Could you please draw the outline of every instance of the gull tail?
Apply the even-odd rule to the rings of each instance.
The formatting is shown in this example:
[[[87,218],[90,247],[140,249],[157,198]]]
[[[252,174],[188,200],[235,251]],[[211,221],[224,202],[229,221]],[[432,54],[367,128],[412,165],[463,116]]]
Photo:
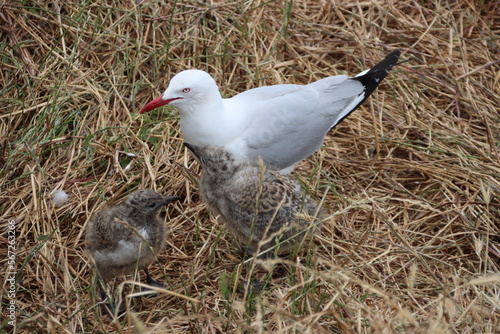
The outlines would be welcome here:
[[[389,73],[393,67],[397,64],[401,51],[399,50],[395,50],[384,58],[384,59],[370,69],[362,72],[349,80],[358,80],[365,88],[363,92],[356,98],[354,102],[343,111],[340,116],[330,130],[338,124],[355,110],[368,98],[382,81]]]

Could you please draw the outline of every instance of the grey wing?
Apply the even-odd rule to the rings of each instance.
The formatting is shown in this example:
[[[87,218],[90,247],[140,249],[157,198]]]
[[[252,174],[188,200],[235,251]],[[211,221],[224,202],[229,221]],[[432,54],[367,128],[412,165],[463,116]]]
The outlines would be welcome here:
[[[344,110],[352,104],[363,89],[361,83],[348,79],[344,76],[337,76],[323,79],[307,86],[281,85],[268,87],[279,92],[280,88],[285,90],[280,94],[271,95],[268,91],[267,98],[262,100],[256,99],[257,103],[251,107],[256,111],[252,121],[241,137],[245,142],[246,146],[250,148],[249,157],[252,161],[258,156],[262,157],[266,164],[278,169],[283,169],[291,166],[315,152],[322,144],[324,137],[331,127],[335,125],[339,118],[343,116]]]

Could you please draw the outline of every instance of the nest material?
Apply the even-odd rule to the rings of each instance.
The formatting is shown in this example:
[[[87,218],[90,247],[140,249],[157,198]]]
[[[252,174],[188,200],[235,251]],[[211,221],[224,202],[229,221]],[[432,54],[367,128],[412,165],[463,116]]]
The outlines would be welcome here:
[[[499,3],[463,1],[414,1],[397,3],[389,1],[212,1],[210,6],[198,1],[118,1],[81,2],[6,2],[1,5],[0,139],[2,240],[8,242],[7,226],[16,225],[17,332],[223,333],[258,332],[280,333],[387,332],[434,333],[500,332],[500,196]],[[294,173],[310,194],[323,202],[333,215],[315,238],[298,256],[283,260],[281,272],[268,263],[244,262],[231,236],[199,200],[197,182],[198,166],[183,147],[177,111],[165,108],[140,116],[137,110],[167,87],[169,79],[182,69],[199,68],[212,73],[225,97],[258,86],[285,83],[305,84],[332,74],[354,75],[378,62],[395,47],[405,51],[401,58],[410,60],[394,69],[368,101],[326,136],[324,148],[300,164]],[[83,234],[91,215],[108,202],[115,203],[134,190],[147,187],[186,199],[168,208],[165,218],[170,230],[166,249],[149,269],[156,279],[167,283],[168,291],[151,298],[126,298],[132,311],[117,320],[99,315],[92,265],[83,252]],[[50,195],[59,188],[70,194],[67,204],[55,208]],[[110,288],[132,293],[138,287],[118,278]],[[270,283],[259,291],[251,291],[251,280]],[[7,248],[0,249],[4,269],[9,272]],[[5,281],[1,299],[8,300],[9,281]]]

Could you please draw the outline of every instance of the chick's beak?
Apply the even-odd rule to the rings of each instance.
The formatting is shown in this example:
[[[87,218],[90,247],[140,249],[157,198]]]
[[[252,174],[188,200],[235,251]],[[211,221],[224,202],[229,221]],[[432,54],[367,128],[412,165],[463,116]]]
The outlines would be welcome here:
[[[199,148],[198,146],[184,142],[185,147],[189,149],[198,160],[200,158],[198,153],[197,152]]]
[[[161,204],[166,205],[168,204],[176,201],[181,199],[180,197],[176,196],[165,196],[164,199],[163,203]]]

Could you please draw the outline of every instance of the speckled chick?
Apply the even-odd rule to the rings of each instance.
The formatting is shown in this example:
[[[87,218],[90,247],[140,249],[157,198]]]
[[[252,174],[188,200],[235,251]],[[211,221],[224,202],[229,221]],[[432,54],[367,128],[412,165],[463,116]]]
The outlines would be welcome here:
[[[107,282],[117,275],[133,273],[137,269],[145,270],[148,284],[158,285],[160,284],[152,279],[147,269],[150,264],[155,260],[155,256],[162,251],[165,243],[166,229],[163,221],[158,215],[163,206],[179,199],[179,197],[162,196],[149,188],[131,193],[121,204],[106,208],[98,212],[92,217],[86,233],[86,252],[92,256],[99,271],[104,281]]]
[[[237,162],[229,152],[217,146],[207,146],[199,147],[185,142],[186,147],[191,151],[200,163],[202,167],[200,183],[200,190],[202,197],[214,214],[219,215],[229,229],[250,253],[263,252],[270,249],[279,242],[279,252],[287,251],[299,243],[307,234],[298,232],[314,232],[317,226],[309,226],[326,217],[326,211],[318,206],[316,202],[303,194],[299,184],[290,177],[273,170],[268,170],[263,166],[254,166],[241,162]],[[268,252],[262,256],[267,257],[273,252]],[[312,227],[306,231],[306,227]]]

